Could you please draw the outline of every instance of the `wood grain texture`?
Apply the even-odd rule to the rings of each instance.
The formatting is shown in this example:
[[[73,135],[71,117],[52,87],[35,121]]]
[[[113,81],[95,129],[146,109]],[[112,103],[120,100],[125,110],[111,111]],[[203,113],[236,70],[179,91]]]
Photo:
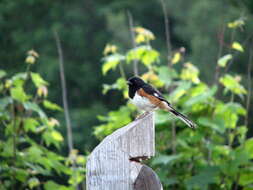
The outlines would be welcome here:
[[[155,142],[154,121],[154,117],[153,113],[149,113],[144,117],[140,119],[134,121],[128,125],[119,129],[112,134],[106,137],[92,152],[88,158],[86,168],[87,168],[86,177],[86,182],[87,190],[134,190],[134,184],[143,166],[142,164],[134,161],[130,161],[129,159],[139,157],[148,157],[154,156],[155,152]],[[159,189],[153,189],[156,190],[161,190]]]

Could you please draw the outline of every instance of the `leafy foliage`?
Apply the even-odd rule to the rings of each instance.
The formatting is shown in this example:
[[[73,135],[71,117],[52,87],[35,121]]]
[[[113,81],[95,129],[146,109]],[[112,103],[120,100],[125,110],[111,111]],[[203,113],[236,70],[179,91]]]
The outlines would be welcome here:
[[[73,190],[84,178],[84,170],[85,158],[76,152],[72,153],[67,157],[61,156],[58,152],[64,139],[57,128],[60,124],[55,118],[49,117],[42,107],[52,111],[61,111],[62,109],[57,104],[53,103],[46,99],[47,92],[42,96],[48,84],[38,73],[30,72],[30,65],[35,63],[38,54],[34,51],[29,51],[27,60],[28,68],[26,73],[18,73],[9,78],[6,72],[0,71],[2,79],[0,83],[0,124],[1,128],[0,141],[0,185],[1,189],[34,189],[43,187],[47,190],[56,189]],[[55,176],[64,176],[67,180],[61,184],[55,181]],[[40,94],[35,92],[42,87],[44,88]],[[31,55],[34,58],[31,63]]]
[[[198,68],[189,61],[185,63],[182,69],[178,69],[171,67],[158,65],[154,60],[159,60],[159,53],[151,47],[149,43],[147,47],[140,44],[135,48],[130,50],[125,53],[126,60],[122,60],[119,64],[125,67],[136,60],[146,66],[148,70],[142,75],[143,79],[151,83],[162,90],[166,97],[175,107],[179,107],[186,114],[196,122],[198,126],[196,130],[189,129],[180,121],[175,119],[166,112],[160,110],[156,114],[156,156],[148,162],[157,172],[166,190],[167,189],[185,189],[190,190],[197,189],[232,189],[236,186],[240,186],[244,189],[251,189],[253,185],[252,176],[252,171],[253,165],[251,161],[252,157],[253,143],[252,137],[246,140],[247,126],[242,125],[241,121],[247,114],[244,106],[233,98],[228,103],[217,97],[218,85],[211,86],[200,80],[200,73]],[[104,124],[95,127],[94,134],[100,139],[111,133],[131,121],[132,114],[135,109],[130,102],[116,110],[112,111],[106,116],[99,116],[99,118]],[[222,74],[219,79],[220,83],[224,86],[224,92],[230,92],[231,96],[237,95],[243,99],[247,92],[245,88],[241,85],[239,76],[234,77],[229,74]],[[226,67],[234,55],[228,54],[218,59],[217,66]],[[127,91],[126,86],[122,88],[117,81],[112,88],[108,88],[103,92],[107,93],[111,89],[116,89],[122,92]],[[177,51],[173,56],[172,61],[175,64],[185,59]],[[239,51],[243,51],[237,42],[233,48]],[[176,136],[171,128],[176,124]],[[173,86],[173,92],[168,91],[168,86]]]

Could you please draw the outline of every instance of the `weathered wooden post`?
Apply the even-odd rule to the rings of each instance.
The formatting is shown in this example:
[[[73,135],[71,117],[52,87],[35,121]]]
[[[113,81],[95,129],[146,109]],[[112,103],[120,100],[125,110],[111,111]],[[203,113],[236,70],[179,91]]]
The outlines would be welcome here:
[[[142,118],[134,121],[125,127],[119,129],[112,134],[108,136],[93,150],[88,159],[86,167],[87,167],[86,181],[87,190],[162,190],[162,186],[157,176],[152,169],[142,164],[140,161],[149,158],[155,154],[155,142],[154,119],[153,113],[150,113]]]

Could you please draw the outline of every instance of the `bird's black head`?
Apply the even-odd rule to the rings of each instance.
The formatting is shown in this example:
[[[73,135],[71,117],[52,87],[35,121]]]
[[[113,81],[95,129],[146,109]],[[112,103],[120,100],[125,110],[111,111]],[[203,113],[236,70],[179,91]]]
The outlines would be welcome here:
[[[128,85],[130,86],[134,86],[136,88],[141,88],[145,83],[142,79],[136,76],[134,76],[128,79]]]

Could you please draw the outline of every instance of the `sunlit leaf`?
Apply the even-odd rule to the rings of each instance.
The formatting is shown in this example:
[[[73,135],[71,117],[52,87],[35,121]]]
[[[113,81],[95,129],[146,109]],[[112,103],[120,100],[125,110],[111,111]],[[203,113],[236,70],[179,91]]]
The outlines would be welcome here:
[[[253,138],[250,138],[246,140],[244,147],[246,151],[250,153],[250,158],[253,158]]]
[[[36,119],[30,118],[28,118],[24,120],[24,128],[27,133],[27,131],[31,131],[35,132],[36,131],[36,127],[40,124],[39,123]]]
[[[61,185],[58,184],[53,181],[47,181],[44,185],[45,190],[55,190],[53,189],[58,190],[56,189],[61,190],[72,190],[72,189],[65,186]]]
[[[226,55],[222,57],[218,60],[218,65],[221,67],[226,67],[226,66],[229,60],[230,61],[232,59],[232,55],[231,54],[227,54],[229,55]]]
[[[150,46],[145,45],[134,48],[127,53],[126,58],[127,63],[129,63],[134,60],[138,60],[142,62],[144,65],[148,66],[155,62],[158,62],[159,60],[159,53],[155,50],[150,47]]]
[[[27,54],[33,56],[37,58],[39,57],[39,54],[33,49],[32,49],[28,51]]]
[[[195,104],[199,103],[208,102],[210,97],[211,99],[213,96],[217,91],[217,87],[215,86],[214,85],[211,89],[205,88],[205,85],[200,85],[195,88],[196,90],[200,90],[200,89],[204,91],[198,91],[200,92],[196,91],[194,93],[194,88],[192,93],[193,97],[184,103],[186,104],[184,105],[191,107],[189,106],[193,106]]]
[[[46,97],[47,97],[48,94],[48,90],[46,86],[41,86],[37,89],[37,93],[39,97],[43,97],[41,96]]]
[[[43,106],[48,109],[51,110],[63,111],[61,107],[56,104],[51,102],[47,100],[44,100],[43,102]]]
[[[239,42],[233,42],[231,47],[233,47],[231,48],[241,52],[244,52],[244,48],[242,46]]]
[[[182,96],[186,94],[191,87],[191,83],[187,81],[184,81],[180,82],[177,88],[173,90],[173,91],[170,95],[171,101],[173,102],[177,102]]]
[[[35,85],[37,88],[41,86],[46,86],[49,84],[39,75],[41,74],[35,73],[32,72],[31,75],[32,80]]]
[[[171,64],[176,64],[177,63],[181,60],[181,56],[180,52],[176,52],[173,56],[171,62],[173,63]]]
[[[51,132],[52,137],[57,141],[63,141],[63,137],[62,136],[59,132],[54,130],[54,131]]]
[[[224,77],[220,78],[220,83],[225,86],[225,88],[238,95],[242,95],[247,94],[247,92],[245,88],[240,84],[238,79],[237,78],[232,76],[228,74],[227,73]]]
[[[29,98],[25,92],[22,86],[18,86],[11,88],[10,93],[11,93],[11,97],[16,100],[22,102],[24,102],[28,100]]]
[[[104,55],[108,55],[110,53],[116,53],[117,51],[117,46],[109,44],[107,44],[103,52]]]
[[[86,161],[84,156],[78,155],[76,160],[78,164],[85,164]]]
[[[198,84],[200,81],[198,77],[199,73],[199,72],[198,68],[194,66],[194,65],[189,62],[184,64],[184,69],[182,71],[181,76],[180,74],[181,79],[185,80],[189,80],[196,84]]]
[[[145,38],[145,36],[141,34],[138,34],[135,39],[135,42],[138,44],[142,43],[146,41]]]
[[[144,73],[141,77],[142,79],[150,83],[154,86],[158,88],[163,86],[164,84],[159,78],[153,71],[148,71],[150,72]]]
[[[34,177],[30,178],[28,181],[28,185],[30,189],[32,189],[40,184],[40,182],[38,178]]]
[[[49,118],[48,120],[48,124],[50,127],[59,126],[60,124],[58,120],[54,118]]]
[[[125,59],[124,56],[123,56],[119,54],[114,54],[110,55],[104,58],[104,62],[102,66],[102,72],[104,76],[108,71],[112,69],[114,70],[121,61]]]
[[[34,64],[36,60],[34,56],[30,55],[28,55],[25,60],[26,63],[30,64]]]
[[[137,39],[139,35],[144,36],[141,38],[144,38],[144,41],[148,41],[156,39],[155,38],[154,34],[149,30],[145,28],[141,27],[135,27],[134,30],[137,34]]]
[[[252,186],[253,182],[253,172],[252,171],[250,172],[246,172],[241,174],[240,177],[239,184],[243,186],[250,185],[251,184]]]
[[[234,28],[243,27],[241,26],[245,25],[245,18],[241,17],[243,18],[240,18],[232,22],[230,22],[227,24],[228,28]]]

